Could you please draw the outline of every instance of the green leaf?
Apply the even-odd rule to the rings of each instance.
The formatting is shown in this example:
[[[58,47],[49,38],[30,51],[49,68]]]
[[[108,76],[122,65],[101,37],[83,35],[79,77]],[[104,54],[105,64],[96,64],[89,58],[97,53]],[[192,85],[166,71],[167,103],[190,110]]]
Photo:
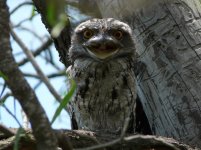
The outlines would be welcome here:
[[[70,78],[69,81],[70,79],[70,84],[71,86],[69,92],[65,95],[56,111],[52,119],[51,124],[53,124],[56,119],[60,114],[61,112],[67,105],[74,93],[76,88],[76,84],[74,80]]]
[[[59,22],[59,23],[55,25],[51,32],[52,37],[57,38],[60,34],[63,29],[64,29],[65,26],[66,25],[61,22]]]
[[[29,18],[29,20],[32,20],[37,14],[35,10],[35,6],[32,6],[32,9],[31,14]]]
[[[61,32],[66,26],[69,22],[68,17],[66,14],[60,14],[58,23],[54,26],[51,32],[52,37],[57,38],[59,36]]]
[[[4,105],[5,101],[7,100],[7,96],[6,96],[2,98],[1,98],[6,88],[6,84],[4,82],[3,88],[0,94],[0,106]]]
[[[4,104],[6,100],[6,98],[2,99],[0,101],[0,106],[4,105]]]
[[[52,0],[50,1],[49,2],[47,8],[47,20],[50,25],[53,26],[56,24],[57,20],[56,6],[54,1]]]
[[[23,128],[19,128],[16,135],[15,136],[14,146],[14,150],[18,150],[19,148],[19,143],[21,138],[24,134],[24,129]],[[22,134],[23,134],[23,135],[22,136]]]
[[[0,77],[4,79],[4,80],[8,80],[8,77],[5,75],[0,71]]]

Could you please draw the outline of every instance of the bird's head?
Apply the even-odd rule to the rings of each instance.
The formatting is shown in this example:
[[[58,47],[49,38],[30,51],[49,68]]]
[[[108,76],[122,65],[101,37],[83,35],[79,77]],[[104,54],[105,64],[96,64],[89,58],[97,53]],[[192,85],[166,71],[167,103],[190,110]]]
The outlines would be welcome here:
[[[126,57],[131,56],[135,54],[135,46],[132,34],[132,31],[130,27],[125,23],[115,19],[111,18],[106,18],[104,19],[94,19],[86,21],[77,26],[74,31],[72,38],[71,45],[69,52],[70,58],[73,60],[81,58],[92,58],[92,60],[104,61],[116,58]]]

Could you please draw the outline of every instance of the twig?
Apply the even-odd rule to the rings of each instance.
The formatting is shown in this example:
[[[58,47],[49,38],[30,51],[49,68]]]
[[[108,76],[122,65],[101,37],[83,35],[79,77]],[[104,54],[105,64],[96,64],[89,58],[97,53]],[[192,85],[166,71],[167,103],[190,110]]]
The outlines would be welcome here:
[[[26,28],[28,27],[20,26],[16,29],[23,31],[26,31],[31,34],[38,39],[38,40],[43,42],[44,38],[44,37],[38,35],[37,32],[36,32],[32,29]]]
[[[14,56],[19,56],[24,54],[24,52],[20,51],[15,53],[14,52]],[[12,43],[12,42],[11,41],[11,43]]]
[[[39,81],[34,87],[33,89],[36,90],[42,83],[42,81]]]
[[[12,29],[13,28],[9,28],[11,29],[11,34],[12,36],[18,44],[22,49],[33,66],[40,77],[40,78],[45,84],[49,90],[55,98],[57,100],[60,102],[62,100],[61,98],[53,87],[50,83],[48,79],[44,74],[39,66],[35,60],[33,55],[32,53],[25,45],[21,40]]]
[[[45,58],[45,61],[51,64],[53,68],[54,67],[57,71],[58,69],[58,71],[61,70],[59,66],[58,66],[51,60],[50,60],[45,57],[41,56],[44,60]]]
[[[43,43],[45,44],[43,44],[33,52],[32,52],[34,57],[39,55],[39,54],[45,50],[53,43],[52,39],[49,38],[46,42]],[[17,64],[20,66],[21,66],[28,62],[30,60],[26,58],[24,59]]]
[[[120,138],[114,140],[106,143],[93,146],[85,148],[77,149],[74,150],[94,150],[108,147],[114,145],[123,141],[124,139],[125,134],[129,124],[130,118],[126,118],[125,121],[122,131]]]
[[[132,142],[132,147],[136,147],[136,150],[147,148],[162,148],[160,147],[168,148],[170,150],[179,150],[181,148],[185,149],[188,147],[185,145],[182,146],[182,145],[175,142],[173,142],[173,144],[168,142],[163,139],[159,137],[146,135],[134,135],[132,136],[124,137],[122,140],[121,137],[119,139],[113,140],[113,141],[102,144],[95,146],[93,146],[85,148],[75,149],[76,150],[91,150],[102,149],[108,147],[110,147],[121,142],[124,142],[128,144],[128,142]]]
[[[181,147],[181,145],[174,143],[173,144],[166,141],[163,138],[154,136],[144,135],[136,135],[125,137],[126,132],[129,124],[129,119],[128,117],[125,121],[120,138],[114,140],[103,144],[92,146],[91,147],[75,149],[76,150],[90,150],[103,149],[107,147],[110,147],[116,144],[123,142],[132,142],[132,145],[136,147],[136,149],[148,148],[152,148],[165,147],[171,150],[178,150],[180,149],[176,147]],[[186,148],[185,145],[184,148]]]
[[[71,26],[70,22],[68,23],[67,23],[65,27],[62,31],[60,35],[56,38],[53,38],[55,45],[56,48],[59,53],[60,61],[67,67],[71,64],[70,60],[67,57],[68,50],[70,46],[71,40]],[[46,14],[47,10],[48,6],[47,8],[46,2],[45,4],[44,1],[34,0],[32,0],[37,10],[41,15],[41,19],[44,24],[50,33],[51,33],[53,27],[49,24],[48,19]],[[63,9],[59,12],[61,13],[65,13],[65,9]]]
[[[131,118],[126,118],[124,124],[120,138],[122,141],[125,136],[126,132],[127,131],[130,119]]]
[[[16,62],[13,56],[12,51],[10,44],[10,34],[9,19],[10,21],[9,15],[8,8],[6,4],[6,1],[2,1],[0,0],[0,12],[1,16],[0,23],[0,29],[1,33],[0,40],[0,50],[1,48],[0,57],[0,69],[3,74],[7,77],[6,83],[11,90],[14,96],[19,102],[29,118],[32,128],[33,133],[36,140],[38,150],[56,150],[57,148],[57,139],[52,129],[46,114],[44,110],[40,104],[37,97],[35,93],[24,77],[21,71],[18,67]]]
[[[48,61],[52,63],[53,65],[54,63],[53,59],[54,61],[51,50],[49,48],[46,52],[45,50],[45,59],[47,63]]]
[[[47,75],[48,78],[52,78],[64,76],[65,75],[65,71],[60,71],[62,72],[54,73],[53,73],[49,75]],[[23,73],[24,76],[28,77],[32,77],[38,79],[39,79],[41,78],[37,75],[29,73]]]
[[[20,127],[22,128],[22,125],[21,124],[14,114],[7,108],[5,104],[2,105],[2,106],[8,113],[9,114],[13,117]]]
[[[21,27],[23,23],[28,22],[30,22],[30,18],[26,18],[22,20],[21,21],[14,25],[13,24],[13,28],[17,28]]]
[[[20,4],[13,9],[10,13],[10,15],[14,13],[16,11],[21,7],[25,5],[33,5],[33,3],[31,2],[24,2]]]
[[[0,93],[0,98],[1,98],[5,90],[7,85],[5,84],[7,83],[4,83],[2,91]]]
[[[7,93],[2,97],[0,97],[0,103],[1,105],[1,101],[6,99],[10,96],[12,96],[12,94],[11,93]]]
[[[120,142],[121,140],[121,138],[114,140],[113,141],[102,144],[100,144],[98,145],[85,148],[80,148],[74,150],[94,150],[108,147],[116,144]]]

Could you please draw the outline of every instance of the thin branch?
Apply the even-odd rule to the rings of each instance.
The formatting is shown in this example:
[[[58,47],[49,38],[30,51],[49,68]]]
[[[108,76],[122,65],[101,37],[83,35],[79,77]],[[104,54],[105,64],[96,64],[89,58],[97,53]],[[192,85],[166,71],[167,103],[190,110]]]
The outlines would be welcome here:
[[[127,137],[125,137],[126,132],[129,124],[129,119],[128,117],[125,121],[124,126],[122,132],[120,136],[120,138],[114,140],[106,143],[93,146],[85,148],[75,149],[76,150],[91,150],[102,149],[113,146],[114,145],[122,143],[127,143],[131,141],[134,148],[135,146],[137,150],[145,148],[154,148],[165,147],[171,150],[179,150],[179,148],[178,147],[182,145],[176,144],[172,144],[171,142],[167,142],[167,138],[166,140],[161,137],[152,136],[146,135],[147,136],[141,135],[135,135]]]
[[[67,67],[71,64],[70,60],[68,60],[67,56],[68,50],[70,46],[71,36],[71,28],[70,21],[63,30],[59,36],[60,37],[54,38],[53,38],[55,45],[56,48],[59,53],[60,59],[61,62]],[[33,2],[37,10],[41,15],[41,17],[42,21],[50,33],[52,31],[52,27],[49,23],[47,18],[47,3],[44,3],[44,1],[34,0],[33,1]],[[63,13],[65,13],[65,8],[63,8]],[[58,1],[54,0],[53,2],[57,2]]]
[[[14,56],[19,56],[24,54],[25,53],[21,51],[19,52],[14,53]],[[12,42],[11,41],[11,43],[12,43]]]
[[[61,77],[65,75],[65,71],[60,71],[62,72],[54,73],[47,75],[48,79],[49,78]],[[35,74],[27,73],[23,73],[24,76],[28,77],[37,78],[35,79],[40,79],[40,76],[39,76]]]
[[[53,42],[51,38],[50,38],[45,42],[38,48],[33,52],[33,56],[35,57],[39,55],[40,53],[41,55],[41,52],[45,51],[49,46],[50,48],[50,46]],[[22,60],[17,64],[20,66],[21,66],[28,62],[29,60],[30,59],[26,58]]]
[[[52,68],[53,66],[56,70],[60,71],[61,70],[59,66],[57,66],[54,62],[50,60],[45,57],[41,56],[44,60],[45,59],[46,62],[52,65]]]
[[[0,97],[0,107],[3,103],[4,105],[4,103],[8,97],[12,96],[12,94],[11,93],[7,93],[2,97]]]
[[[137,149],[135,150],[139,150],[147,148],[168,148],[170,150],[179,150],[180,148],[184,148],[188,147],[186,145],[182,145],[177,143],[173,141],[168,142],[166,137],[165,139],[161,137],[160,137],[145,135],[134,135],[132,136],[124,137],[122,140],[120,136],[120,138],[103,144],[93,146],[85,148],[79,148],[74,150],[91,150],[102,149],[107,147],[111,147],[115,145],[117,145],[121,143],[126,144],[127,146],[129,145],[128,143],[130,142],[130,147],[134,147]]]
[[[7,77],[6,82],[6,83],[11,90],[14,96],[19,102],[21,106],[27,115],[29,117],[33,132],[34,136],[36,140],[38,150],[56,150],[57,148],[57,139],[55,134],[52,129],[44,110],[40,104],[37,97],[35,93],[28,83],[25,79],[22,73],[18,67],[16,62],[13,56],[12,51],[10,44],[10,40],[9,15],[8,8],[6,4],[6,1],[2,1],[0,0],[0,12],[1,16],[0,23],[0,29],[1,33],[0,38],[0,50],[1,48],[0,57],[0,69],[3,74]]]
[[[33,55],[32,53],[25,45],[17,35],[12,29],[13,28],[10,28],[12,37],[13,37],[18,44],[22,49],[33,66],[36,71],[40,77],[41,79],[44,83],[55,98],[57,100],[60,102],[62,100],[60,96],[58,94],[54,88],[50,83],[48,79],[42,71],[41,69],[35,60]]]
[[[101,150],[107,149],[116,150],[145,150],[199,150],[201,149],[195,147],[191,147],[182,143],[171,138],[167,138],[163,137],[146,135],[131,135],[133,136],[125,137],[123,142],[122,143],[118,143],[114,145],[107,148],[101,148]],[[64,150],[70,150],[73,148],[71,147],[77,148],[86,146],[95,145],[99,143],[99,141],[103,142],[114,138],[118,136],[116,135],[112,134],[99,135],[95,132],[80,130],[73,130],[75,131],[69,130],[54,130],[59,142],[59,147],[60,147]],[[30,132],[30,130],[26,130],[28,137],[32,136]],[[30,142],[34,144],[31,146],[34,146],[36,142],[33,140]],[[24,140],[19,143],[23,145]],[[26,144],[29,139],[25,140]],[[4,140],[7,141],[7,139]],[[0,145],[1,147],[1,142]]]
[[[57,73],[53,73],[46,76],[49,78],[61,77],[67,74],[65,72],[64,70]]]
[[[26,31],[31,34],[35,37],[40,41],[43,41],[44,37],[39,36],[35,31],[26,27],[21,26],[17,28],[18,30],[22,31]]]
[[[0,98],[1,98],[5,90],[7,85],[6,84],[5,82],[3,85],[3,87],[0,93]]]
[[[5,104],[3,104],[2,107],[7,111],[9,115],[13,117],[13,118],[17,123],[19,126],[20,127],[22,128],[22,125],[21,124],[15,115],[7,108]]]
[[[35,91],[42,83],[41,79],[33,88]]]
[[[114,145],[123,141],[124,139],[124,137],[125,135],[129,124],[130,118],[126,118],[125,121],[122,131],[121,136],[120,134],[120,138],[114,140],[106,143],[93,146],[85,148],[79,149],[75,149],[78,150],[94,150],[108,147]]]
[[[54,61],[52,53],[50,49],[49,48],[46,52],[45,50],[45,59],[47,63],[48,61],[52,63],[53,64],[55,64]]]
[[[180,145],[179,144],[171,143],[170,138],[168,143],[168,138],[163,139],[165,138],[149,135],[132,135],[134,136],[125,137],[124,140],[125,141],[127,142],[132,141],[132,144],[137,146],[141,148],[151,147],[155,148],[163,146],[169,148],[171,150],[179,150],[178,148]]]
[[[144,150],[172,150],[199,150],[199,149],[195,147],[191,147],[188,145],[182,143],[171,138],[161,137],[162,136],[142,135],[130,135],[126,137],[124,137],[122,141],[120,139],[118,143],[113,144],[116,140],[113,141],[108,143],[108,141],[114,139],[118,139],[118,135],[113,134],[109,133],[98,132],[94,132],[82,130],[78,130],[70,131],[66,130],[65,132],[63,129],[63,135],[69,137],[73,147],[77,150],[80,149],[85,150],[84,146],[89,146],[96,145],[100,143],[105,143],[108,145],[102,144],[104,145],[98,147],[94,147],[96,150],[96,148],[101,149],[106,149],[119,150],[124,149],[129,150],[127,149]]]
[[[122,141],[125,136],[126,132],[127,131],[130,119],[131,118],[126,118],[124,124],[120,138]]]
[[[28,22],[30,22],[31,19],[30,18],[26,18],[22,20],[21,21],[14,25],[13,24],[13,28],[17,28],[21,27],[23,23]],[[38,15],[38,14],[37,13],[37,15]]]
[[[10,15],[11,15],[20,8],[25,5],[33,5],[33,2],[24,2],[20,4],[13,9],[10,13]]]

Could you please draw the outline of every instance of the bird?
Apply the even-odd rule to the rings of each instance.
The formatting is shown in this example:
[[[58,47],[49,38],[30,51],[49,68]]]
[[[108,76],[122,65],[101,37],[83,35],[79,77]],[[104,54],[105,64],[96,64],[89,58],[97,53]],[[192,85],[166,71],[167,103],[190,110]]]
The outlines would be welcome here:
[[[68,56],[72,64],[67,70],[69,75],[76,83],[77,87],[75,92],[67,107],[68,112],[70,116],[72,129],[79,129],[104,132],[117,133],[121,132],[125,124],[125,120],[129,118],[128,127],[126,131],[127,133],[131,133],[135,132],[135,120],[136,116],[135,112],[136,106],[136,81],[134,71],[134,63],[136,59],[136,48],[131,27],[125,22],[112,18],[101,18],[103,19],[94,18],[80,23],[74,30],[71,39],[71,45],[69,49]]]

